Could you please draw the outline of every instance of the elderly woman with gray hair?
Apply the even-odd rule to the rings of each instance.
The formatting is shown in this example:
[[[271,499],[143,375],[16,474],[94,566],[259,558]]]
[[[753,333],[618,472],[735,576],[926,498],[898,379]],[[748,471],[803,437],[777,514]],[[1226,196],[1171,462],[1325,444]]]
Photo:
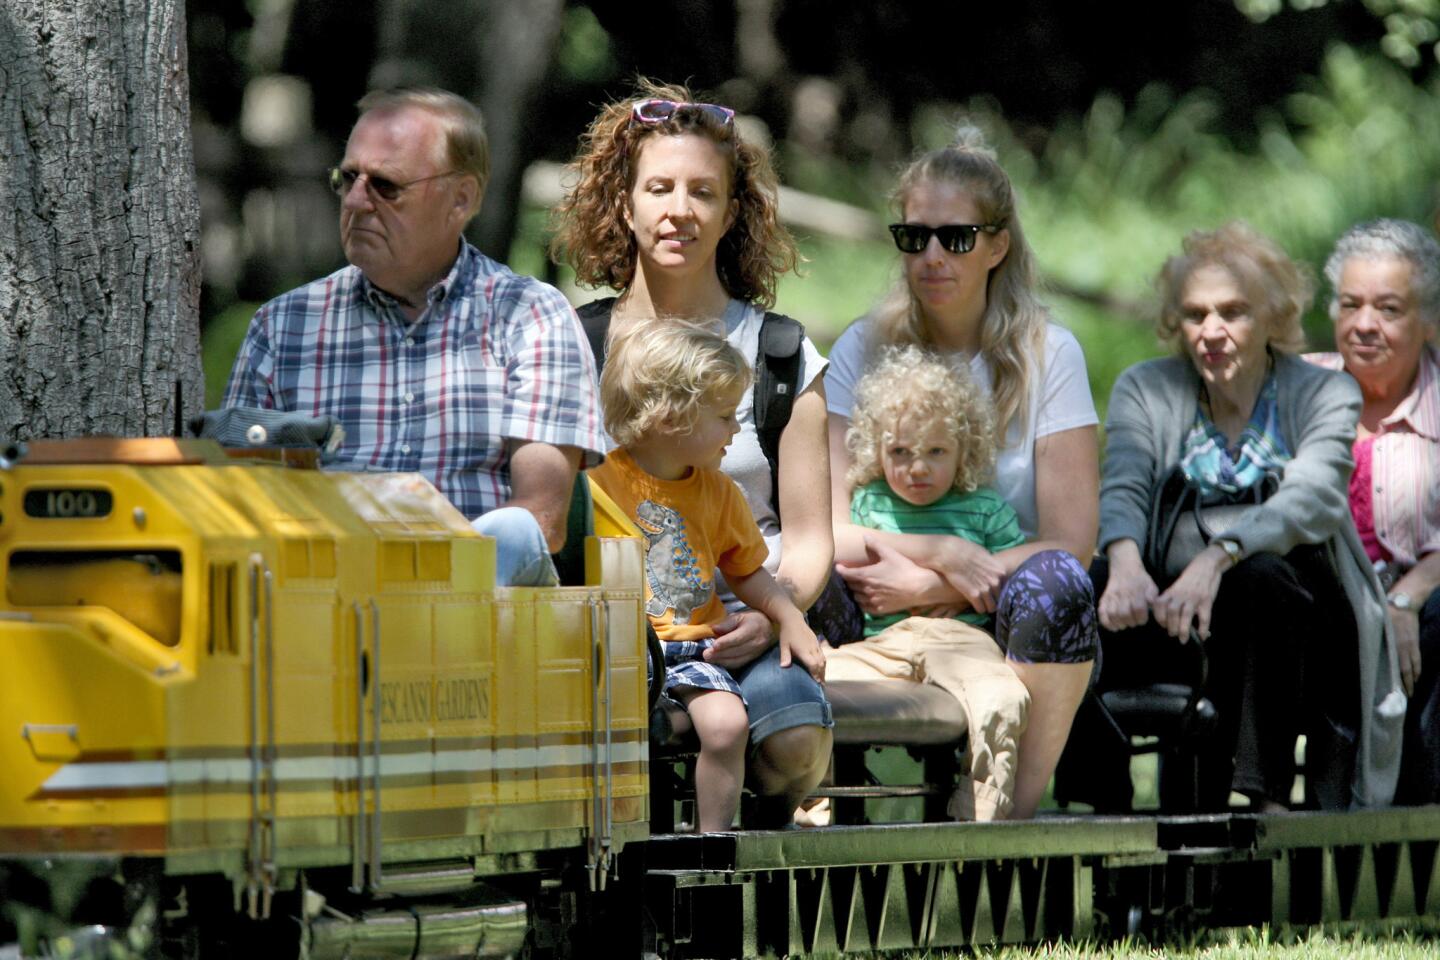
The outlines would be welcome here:
[[[1353,449],[1356,467],[1348,486],[1350,507],[1360,538],[1387,591],[1388,616],[1394,632],[1402,680],[1410,700],[1406,718],[1400,780],[1394,801],[1412,804],[1440,802],[1440,589],[1440,448],[1440,352],[1436,345],[1440,319],[1440,244],[1422,228],[1403,220],[1383,219],[1354,226],[1340,238],[1324,269],[1333,293],[1330,305],[1338,353],[1310,355],[1312,362],[1349,373],[1361,387],[1363,405]]]
[[[1329,809],[1386,805],[1394,790],[1403,704],[1380,589],[1348,515],[1344,496],[1361,396],[1354,383],[1300,360],[1301,317],[1313,290],[1305,273],[1274,243],[1240,222],[1185,237],[1182,253],[1167,260],[1157,280],[1162,299],[1159,332],[1176,344],[1179,355],[1138,364],[1120,375],[1110,399],[1100,507],[1100,559],[1093,565],[1103,648],[1102,690],[1192,677],[1186,641],[1203,640],[1210,665],[1203,692],[1217,706],[1218,727],[1198,751],[1199,803],[1205,809],[1224,808],[1232,791],[1244,794],[1258,811],[1284,810],[1291,802],[1296,737],[1307,734],[1307,778],[1320,805]],[[1181,483],[1209,503],[1221,498],[1240,505],[1226,518],[1207,513],[1217,527],[1207,545],[1175,555],[1175,540],[1152,520],[1168,514],[1172,489]]]

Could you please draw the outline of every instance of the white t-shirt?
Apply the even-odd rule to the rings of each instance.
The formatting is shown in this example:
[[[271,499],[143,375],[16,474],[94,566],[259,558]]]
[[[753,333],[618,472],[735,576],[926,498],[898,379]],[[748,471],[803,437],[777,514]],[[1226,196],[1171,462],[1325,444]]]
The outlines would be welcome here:
[[[1036,538],[1038,515],[1035,499],[1034,447],[1037,439],[1054,433],[1099,423],[1089,386],[1084,354],[1072,333],[1051,322],[1046,327],[1042,376],[1032,382],[1025,423],[1012,419],[997,457],[994,487],[1016,512],[1022,532],[1028,540]],[[854,402],[854,390],[867,364],[869,320],[860,319],[843,333],[830,352],[825,382],[828,412],[849,418]],[[991,387],[990,372],[982,354],[969,357],[970,375],[988,393]]]
[[[741,430],[732,441],[720,466],[721,470],[738,483],[759,526],[769,551],[765,566],[772,574],[778,569],[781,553],[780,524],[771,503],[772,485],[769,464],[760,445],[755,423],[752,388],[746,391],[737,409],[737,417]],[[755,366],[759,351],[759,333],[765,312],[755,305],[732,299],[722,318],[727,341]],[[797,396],[824,374],[827,362],[809,338],[805,337],[802,342],[803,363]]]

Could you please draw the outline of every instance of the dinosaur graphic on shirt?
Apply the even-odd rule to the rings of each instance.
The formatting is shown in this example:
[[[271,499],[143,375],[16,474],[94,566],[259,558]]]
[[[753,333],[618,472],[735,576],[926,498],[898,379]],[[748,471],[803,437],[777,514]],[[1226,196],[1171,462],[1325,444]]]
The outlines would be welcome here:
[[[685,518],[674,508],[645,499],[636,506],[637,523],[647,539],[646,570],[651,594],[645,610],[649,616],[660,617],[671,609],[673,624],[690,624],[693,611],[706,605],[713,592],[713,578],[700,568],[694,551],[687,539]]]

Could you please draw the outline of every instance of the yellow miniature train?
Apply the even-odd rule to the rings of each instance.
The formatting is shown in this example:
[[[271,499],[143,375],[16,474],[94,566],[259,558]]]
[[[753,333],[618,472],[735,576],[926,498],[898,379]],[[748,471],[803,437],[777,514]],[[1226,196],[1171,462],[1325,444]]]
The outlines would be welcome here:
[[[643,619],[642,540],[609,500],[582,483],[577,503],[594,502],[578,585],[547,589],[494,587],[494,546],[417,475],[328,473],[228,455],[210,441],[152,440],[37,442],[23,459],[0,450],[0,909],[0,956],[330,958],[643,955],[683,958],[911,949],[1131,933],[1160,937],[1201,927],[1435,917],[1440,899],[1440,807],[1367,812],[1076,817],[1054,814],[1032,823],[864,823],[863,807],[846,824],[808,831],[650,832],[669,819],[671,769],[650,780],[648,683],[659,682]],[[827,687],[836,720],[836,808],[875,796],[943,798],[952,787],[964,716],[939,688],[835,682]],[[895,744],[925,757],[925,783],[887,787],[863,782],[866,747]]]
[[[502,955],[518,948],[534,903],[485,878],[524,875],[539,889],[547,874],[581,869],[600,887],[623,845],[648,836],[647,653],[643,622],[642,546],[624,517],[597,492],[593,536],[585,544],[585,585],[547,589],[494,587],[494,549],[426,480],[410,474],[335,474],[231,457],[213,442],[149,439],[40,442],[0,477],[0,551],[6,587],[0,606],[0,860],[21,864],[87,860],[165,879],[154,908],[172,921],[197,908],[196,889],[228,892],[226,909],[263,921],[283,895],[309,957],[386,955],[389,941],[427,944],[417,955]]]

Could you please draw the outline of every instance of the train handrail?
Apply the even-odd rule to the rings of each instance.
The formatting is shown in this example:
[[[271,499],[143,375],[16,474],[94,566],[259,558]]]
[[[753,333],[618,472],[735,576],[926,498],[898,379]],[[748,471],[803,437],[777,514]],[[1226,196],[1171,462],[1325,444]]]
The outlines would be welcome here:
[[[372,786],[373,810],[371,816],[370,849],[370,887],[372,892],[379,892],[383,881],[381,859],[382,850],[381,747],[382,699],[379,695],[380,685],[381,621],[377,601],[372,598],[369,602],[371,615],[372,711],[372,753],[373,759]]]
[[[603,625],[603,634],[605,709],[605,783],[604,830],[601,841],[606,869],[599,878],[599,886],[601,890],[605,889],[611,855],[613,824],[613,662],[611,623],[608,601],[602,594],[596,607]]]
[[[366,680],[363,611],[358,601],[351,602],[354,619],[355,679],[356,710],[355,777],[356,804],[352,825],[352,865],[350,891],[357,894],[364,892],[365,848],[366,832],[368,828],[365,811],[365,706]]]
[[[247,855],[247,893],[250,915],[254,919],[258,889],[256,868],[260,851],[260,793],[261,759],[259,741],[260,637],[258,557],[252,556],[249,563],[250,619],[250,694],[249,701],[251,796],[251,811]]]
[[[590,619],[592,651],[591,698],[591,824],[590,835],[587,841],[587,868],[591,890],[597,889],[597,873],[600,868],[599,838],[601,833],[600,790],[600,744],[596,732],[600,726],[599,681],[599,658],[598,639],[599,635],[598,610],[593,595],[588,600]]]
[[[278,874],[276,863],[276,825],[278,812],[277,742],[276,735],[273,606],[273,572],[266,565],[261,572],[264,589],[264,604],[263,608],[266,697],[266,743],[264,751],[269,807],[265,820],[266,828],[262,833],[262,861],[260,867],[264,875],[261,916],[268,919],[271,911],[271,902]]]
[[[613,709],[610,690],[611,678],[611,662],[609,646],[609,616],[601,616],[605,603],[603,597],[592,595],[589,599],[592,652],[592,707],[591,730],[592,761],[591,765],[592,793],[591,833],[587,845],[588,853],[587,868],[591,890],[605,889],[610,864],[613,824],[613,798],[612,785],[613,763]],[[603,794],[601,785],[602,775],[604,781]],[[604,705],[602,725],[602,700]]]
[[[249,557],[250,612],[250,695],[251,817],[248,841],[247,886],[247,911],[251,918],[268,919],[277,872],[274,862],[275,811],[277,799],[274,700],[273,626],[273,576],[260,553]],[[264,677],[266,704],[265,740],[262,741],[260,714],[262,656],[264,661]],[[262,777],[266,781],[263,790],[269,804],[269,811],[262,810]]]

